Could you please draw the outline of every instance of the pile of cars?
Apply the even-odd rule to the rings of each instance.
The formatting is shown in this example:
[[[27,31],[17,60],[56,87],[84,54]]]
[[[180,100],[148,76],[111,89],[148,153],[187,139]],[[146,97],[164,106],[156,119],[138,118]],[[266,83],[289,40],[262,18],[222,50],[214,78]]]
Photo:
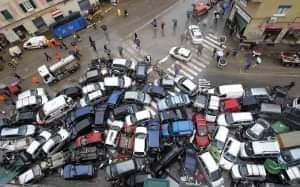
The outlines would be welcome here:
[[[178,74],[175,79],[166,76],[149,83],[147,79],[147,70],[150,65],[148,61],[136,62],[125,59],[113,59],[104,64],[91,63],[88,70],[80,78],[77,86],[70,86],[60,91],[54,96],[49,96],[44,88],[34,88],[18,94],[15,114],[9,119],[0,119],[0,183],[11,183],[24,184],[33,183],[48,175],[57,172],[66,180],[92,178],[101,170],[105,173],[106,180],[117,186],[145,186],[154,181],[175,186],[183,183],[198,186],[202,184],[213,186],[224,186],[223,174],[228,173],[232,178],[227,180],[233,184],[246,183],[273,182],[285,184],[298,184],[300,180],[300,147],[299,136],[300,112],[298,98],[289,98],[287,87],[261,88],[246,88],[240,84],[223,85],[203,91],[194,81]],[[175,174],[172,168],[177,168]]]

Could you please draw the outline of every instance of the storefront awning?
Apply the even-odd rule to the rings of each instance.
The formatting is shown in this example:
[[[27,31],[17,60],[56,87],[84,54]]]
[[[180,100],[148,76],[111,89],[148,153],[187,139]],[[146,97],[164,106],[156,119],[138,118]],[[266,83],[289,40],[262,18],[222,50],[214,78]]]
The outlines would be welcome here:
[[[263,23],[260,27],[262,30],[267,31],[281,31],[282,30],[282,26],[278,24],[274,23],[265,23],[264,25]]]
[[[296,31],[300,31],[300,23],[296,23],[298,24],[291,24],[289,27],[290,30]]]

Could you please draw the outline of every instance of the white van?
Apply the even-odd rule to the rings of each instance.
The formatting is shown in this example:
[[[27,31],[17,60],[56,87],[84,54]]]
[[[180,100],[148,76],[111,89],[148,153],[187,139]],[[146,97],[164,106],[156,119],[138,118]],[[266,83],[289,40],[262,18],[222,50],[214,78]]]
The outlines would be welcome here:
[[[264,141],[255,141],[243,143],[241,143],[240,156],[242,158],[272,158],[277,157],[280,153],[280,148],[279,144],[277,140],[268,140]]]
[[[46,124],[51,122],[63,116],[68,112],[74,108],[75,108],[76,104],[72,99],[73,98],[68,97],[65,95],[61,95],[57,97],[44,104],[42,110],[41,110],[37,113],[37,117],[36,117],[38,125],[39,124]]]
[[[21,98],[23,99],[18,99],[16,102],[16,109],[19,110],[30,107],[31,108],[37,109],[39,107],[44,104],[42,98],[43,97],[37,96],[29,96],[31,97]]]
[[[213,187],[219,187],[224,186],[224,179],[222,176],[222,172],[221,170],[212,156],[209,152],[205,152],[199,156],[200,165],[202,166],[205,171],[204,174],[207,180],[210,184]]]
[[[215,122],[218,114],[219,114],[220,102],[220,97],[216,96],[213,96],[213,95],[209,97],[208,105],[205,113],[206,117],[205,115],[207,121],[210,122]]]
[[[47,47],[48,45],[48,39],[44,36],[35,36],[28,39],[28,40],[24,42],[23,47],[25,49],[33,49]]]
[[[241,145],[240,141],[236,140],[235,138],[229,137],[225,145],[219,162],[219,166],[224,169],[229,171],[236,162],[239,154],[240,149],[240,145]]]
[[[254,124],[254,120],[253,116],[251,112],[231,112],[233,113],[227,112],[229,113],[224,113],[219,115],[217,121],[217,125],[222,126],[230,127],[234,127],[250,125]]]
[[[224,96],[226,98],[239,98],[243,96],[245,91],[244,90],[243,85],[241,84],[230,84],[228,85],[222,85],[218,87],[218,91],[219,95]]]

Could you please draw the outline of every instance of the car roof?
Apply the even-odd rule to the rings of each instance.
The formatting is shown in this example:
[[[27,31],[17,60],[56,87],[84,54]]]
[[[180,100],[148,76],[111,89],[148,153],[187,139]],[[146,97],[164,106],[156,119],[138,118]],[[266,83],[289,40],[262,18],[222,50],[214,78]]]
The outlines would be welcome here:
[[[252,146],[255,154],[261,154],[265,152],[268,153],[268,152],[273,153],[274,151],[279,153],[280,151],[279,143],[275,140],[271,140],[273,141],[256,141],[252,142]]]
[[[110,85],[119,86],[119,82],[120,78],[115,76],[111,76],[113,77],[105,77],[104,80],[104,85]]]
[[[254,96],[263,95],[269,95],[268,92],[266,88],[251,88],[250,90],[252,95]]]
[[[178,53],[185,55],[183,56],[188,56],[190,54],[190,50],[185,48],[179,48]]]
[[[126,65],[126,64],[128,60],[126,59],[120,58],[117,58],[113,59],[113,64]]]
[[[56,97],[44,104],[43,109],[44,112],[46,116],[55,111],[62,106],[66,105],[67,96],[63,95],[59,95],[61,96]]]
[[[197,86],[192,80],[188,79],[187,79],[182,82],[183,84],[184,85],[190,90],[192,91],[196,89],[197,87]]]
[[[229,129],[223,126],[219,126],[218,130],[217,128],[217,133],[216,133],[214,138],[220,140],[225,141],[228,135],[229,131]]]
[[[235,112],[231,113],[233,120],[234,121],[236,122],[241,121],[246,121],[251,120],[251,121],[253,120],[253,116],[251,112]]]
[[[206,152],[201,155],[200,156],[201,160],[202,158],[203,163],[207,164],[206,165],[206,167],[210,173],[211,173],[219,169],[219,168],[216,162],[213,158],[211,154],[208,152]]]
[[[229,137],[227,141],[228,143],[230,140],[231,144],[232,145],[230,145],[228,150],[226,151],[232,154],[233,155],[238,155],[238,154],[240,150],[240,148],[241,142],[231,137]]]

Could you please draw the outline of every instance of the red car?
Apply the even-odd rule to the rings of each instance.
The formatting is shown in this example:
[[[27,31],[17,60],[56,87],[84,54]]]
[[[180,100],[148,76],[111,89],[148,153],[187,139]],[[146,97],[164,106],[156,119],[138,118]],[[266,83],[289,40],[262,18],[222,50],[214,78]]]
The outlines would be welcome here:
[[[78,137],[75,142],[76,148],[79,148],[87,145],[99,143],[104,143],[105,139],[104,133],[98,132],[99,131],[95,131],[91,132],[85,135]]]
[[[193,116],[193,120],[196,126],[196,131],[195,140],[194,138],[195,143],[200,149],[204,149],[209,145],[210,141],[208,133],[208,127],[206,121],[205,116],[201,114],[196,114]]]
[[[227,99],[229,100],[225,100],[224,103],[224,112],[240,112],[241,108],[239,101],[236,99]]]

